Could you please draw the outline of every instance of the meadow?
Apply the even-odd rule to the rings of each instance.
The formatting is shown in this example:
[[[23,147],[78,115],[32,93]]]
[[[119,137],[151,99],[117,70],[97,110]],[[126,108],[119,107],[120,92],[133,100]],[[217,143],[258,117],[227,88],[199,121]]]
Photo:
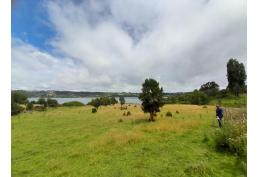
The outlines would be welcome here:
[[[246,173],[238,165],[238,160],[237,156],[224,152],[220,152],[215,149],[211,138],[214,132],[219,131],[215,117],[215,106],[181,105],[166,105],[161,108],[161,112],[157,114],[156,122],[148,122],[149,115],[143,113],[139,105],[127,105],[127,110],[120,110],[120,105],[106,106],[101,106],[96,114],[91,113],[91,106],[69,107],[61,107],[49,109],[43,112],[36,111],[23,113],[12,117],[12,177],[82,177],[86,176],[93,177],[173,177],[202,176],[226,177],[237,176],[246,176]],[[131,115],[127,116],[123,116],[123,112],[130,111]],[[167,110],[172,113],[172,117],[166,117]]]

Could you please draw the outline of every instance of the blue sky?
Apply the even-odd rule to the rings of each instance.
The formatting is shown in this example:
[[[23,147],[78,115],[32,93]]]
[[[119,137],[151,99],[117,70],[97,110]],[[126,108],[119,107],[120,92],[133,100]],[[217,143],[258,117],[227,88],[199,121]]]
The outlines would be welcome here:
[[[42,0],[17,0],[12,10],[12,37],[18,38],[35,46],[45,50],[49,49],[51,47],[48,43],[48,39],[54,36],[55,32],[49,27],[48,16],[44,8],[41,8],[44,4]]]
[[[150,77],[158,80],[166,92],[185,91],[190,91],[197,88],[202,84],[209,81],[215,81],[223,88],[227,87],[226,70],[226,64],[229,58],[236,58],[246,65],[246,2],[241,0],[199,0],[195,1],[187,0],[87,0],[38,0],[16,0],[12,10],[12,89],[41,90],[52,90],[119,91],[140,91],[141,84],[145,78]]]

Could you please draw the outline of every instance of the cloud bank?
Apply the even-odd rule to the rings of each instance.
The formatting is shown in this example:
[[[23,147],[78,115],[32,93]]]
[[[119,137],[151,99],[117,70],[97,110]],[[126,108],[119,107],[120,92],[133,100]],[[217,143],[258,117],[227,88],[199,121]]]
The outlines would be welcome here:
[[[12,89],[47,89],[70,90],[105,91],[140,91],[141,85],[145,78],[150,77],[157,79],[167,92],[184,91],[191,91],[207,81],[216,81],[222,88],[227,86],[226,71],[226,64],[229,58],[237,58],[246,65],[246,2],[241,0],[199,0],[195,1],[185,0],[151,0],[147,1],[141,0],[97,0],[79,1],[58,0],[54,1],[45,1],[42,5],[46,10],[50,26],[56,33],[54,38],[48,39],[53,51],[44,51],[16,38],[12,39]]]

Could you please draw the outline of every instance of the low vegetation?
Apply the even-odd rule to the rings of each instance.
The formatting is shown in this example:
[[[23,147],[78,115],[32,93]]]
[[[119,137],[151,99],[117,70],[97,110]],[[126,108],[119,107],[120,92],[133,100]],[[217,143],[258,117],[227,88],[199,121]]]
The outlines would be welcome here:
[[[242,162],[240,162],[246,166],[247,158],[247,119],[246,110],[244,109],[225,109],[225,113],[224,122],[223,128],[220,130],[215,132],[215,134],[214,139],[216,148],[220,151],[226,151],[235,154],[239,157]]]
[[[61,105],[64,106],[70,107],[73,106],[71,107],[78,106],[84,106],[84,104],[78,101],[69,101],[71,102],[66,102]]]
[[[216,144],[210,131],[218,132],[223,130],[218,128],[216,120],[214,116],[214,106],[208,106],[204,110],[202,106],[192,105],[164,105],[157,114],[155,122],[147,122],[149,115],[143,113],[140,107],[128,106],[128,110],[133,114],[130,116],[122,116],[119,104],[100,107],[98,114],[92,114],[92,106],[70,107],[58,107],[55,109],[48,109],[43,112],[23,113],[12,117],[12,176],[31,176],[35,177],[66,176],[105,176],[109,177],[118,176],[146,176],[150,177],[155,176],[179,176],[183,177],[194,176],[212,176],[217,177],[246,176],[246,172],[239,167],[239,157],[234,154],[221,152],[215,148]],[[161,118],[161,114],[166,115],[167,111],[174,112],[179,111],[181,114],[174,114],[172,119]],[[241,160],[242,168],[247,167]],[[204,134],[208,135],[204,142]]]

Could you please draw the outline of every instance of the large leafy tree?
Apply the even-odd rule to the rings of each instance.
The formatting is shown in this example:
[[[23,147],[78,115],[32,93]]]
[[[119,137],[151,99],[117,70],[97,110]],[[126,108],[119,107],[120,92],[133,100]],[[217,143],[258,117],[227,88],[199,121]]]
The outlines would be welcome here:
[[[149,119],[150,121],[154,121],[154,117],[156,113],[156,112],[160,112],[160,106],[161,108],[164,104],[163,95],[163,88],[161,87],[160,89],[159,84],[156,80],[149,78],[151,79],[146,79],[144,83],[142,85],[142,93],[140,93],[139,98],[142,102],[142,110],[146,113],[150,113],[150,117]]]
[[[238,96],[242,89],[243,90],[244,90],[246,86],[245,83],[247,75],[246,77],[246,75],[245,68],[243,63],[239,63],[236,59],[230,59],[227,64],[227,74],[228,84],[227,88],[237,96]]]
[[[11,115],[15,115],[20,113],[25,109],[20,105],[26,105],[28,102],[27,96],[23,93],[18,91],[12,91],[11,94]]]
[[[119,99],[120,105],[121,103],[121,109],[124,103],[125,105],[125,98],[122,96],[120,96]]]
[[[219,86],[216,82],[212,81],[210,82],[208,82],[202,85],[201,86],[199,90],[200,91],[204,92],[209,96],[216,96],[218,94],[219,90]]]

